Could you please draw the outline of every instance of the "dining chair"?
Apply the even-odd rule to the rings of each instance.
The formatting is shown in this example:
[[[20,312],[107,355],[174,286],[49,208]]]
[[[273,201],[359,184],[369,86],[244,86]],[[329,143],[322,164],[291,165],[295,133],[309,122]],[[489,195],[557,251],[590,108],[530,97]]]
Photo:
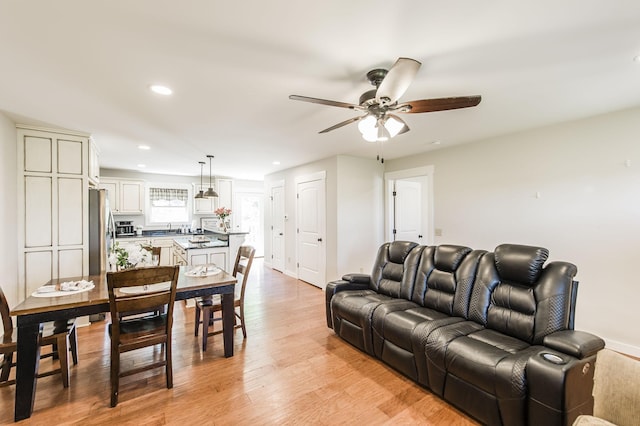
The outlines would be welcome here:
[[[60,373],[64,388],[68,388],[70,379],[68,356],[68,352],[71,351],[73,364],[78,364],[77,345],[77,339],[75,319],[42,324],[39,343],[41,348],[51,346],[51,352],[40,355],[40,359],[49,358],[58,359],[61,367],[37,374],[38,378],[44,377]],[[7,299],[4,293],[0,287],[0,315],[2,319],[4,333],[0,338],[0,353],[3,357],[0,367],[0,387],[8,386],[15,383],[15,379],[9,379],[11,368],[17,366],[13,356],[17,351],[17,333],[13,333],[14,328]]]
[[[111,386],[111,408],[118,404],[119,378],[165,366],[166,384],[167,388],[173,388],[172,365],[171,336],[173,320],[173,309],[180,266],[157,266],[131,269],[117,272],[108,272],[107,277],[111,322],[109,329],[111,344],[110,378]],[[147,363],[125,371],[121,370],[120,354],[154,345],[162,345],[164,349],[164,359]],[[132,312],[139,313],[135,316],[126,316]],[[143,316],[138,314],[142,312],[148,312]]]
[[[239,273],[242,274],[242,282],[241,286],[235,285],[234,305],[234,311],[236,323],[234,329],[241,328],[245,339],[247,336],[245,318],[245,307],[244,303],[246,287],[251,267],[255,253],[255,249],[251,246],[246,245],[239,248],[236,258],[232,275],[237,278]],[[223,330],[214,331],[216,330],[209,331],[209,326],[222,319],[221,317],[216,318],[214,313],[222,310],[220,295],[215,295],[202,299],[196,302],[195,322],[195,336],[198,337],[200,324],[202,324],[202,350],[206,351],[208,337],[217,334],[222,333]],[[238,307],[239,312],[235,310]],[[202,313],[202,322],[200,319]]]

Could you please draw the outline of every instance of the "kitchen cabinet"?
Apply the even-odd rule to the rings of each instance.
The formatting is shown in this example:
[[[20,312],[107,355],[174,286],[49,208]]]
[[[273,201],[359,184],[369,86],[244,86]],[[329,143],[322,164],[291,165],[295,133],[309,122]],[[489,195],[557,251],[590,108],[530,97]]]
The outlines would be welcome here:
[[[212,198],[194,199],[193,208],[193,214],[213,215],[215,209],[221,207],[232,209],[233,189],[233,179],[219,178],[214,179],[214,189],[218,194],[218,198]],[[193,184],[194,191],[194,195],[198,193],[199,190],[207,191],[209,184],[205,182],[201,185],[198,183]]]
[[[144,212],[145,198],[144,200],[145,183],[144,181],[124,179],[102,178],[100,182],[100,187],[107,190],[110,204],[113,214],[142,215]]]
[[[200,199],[194,199],[193,206],[193,214],[203,214],[212,215],[215,209],[215,198],[202,198]],[[193,184],[194,192],[194,197],[200,190],[205,191],[209,188],[207,184],[199,185],[201,184]]]
[[[17,206],[18,228],[18,297],[23,298],[31,294],[37,288],[52,278],[88,275],[88,229],[89,135],[81,133],[17,125],[17,153],[18,195]]]
[[[152,247],[161,247],[160,258],[160,266],[170,266],[174,265],[173,252],[173,238],[152,238],[151,243]]]

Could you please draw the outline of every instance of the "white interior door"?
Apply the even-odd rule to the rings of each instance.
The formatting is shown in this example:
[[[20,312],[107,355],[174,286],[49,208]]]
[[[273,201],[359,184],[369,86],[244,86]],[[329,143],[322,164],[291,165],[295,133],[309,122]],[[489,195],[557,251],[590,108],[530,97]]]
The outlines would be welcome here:
[[[284,229],[285,217],[284,208],[284,186],[275,186],[271,188],[271,219],[272,223],[271,236],[271,257],[272,268],[277,270],[283,273],[285,266],[285,250]]]
[[[394,240],[422,242],[423,235],[422,224],[422,183],[413,179],[395,180],[394,185],[393,199],[394,201]]]
[[[414,241],[424,245],[434,245],[434,228],[433,213],[434,209],[433,190],[434,166],[425,166],[417,168],[385,173],[385,236],[387,241],[399,240]]]
[[[326,257],[324,240],[326,216],[325,199],[325,174],[296,179],[297,199],[297,245],[298,279],[302,280],[321,288],[325,288],[325,271]]]

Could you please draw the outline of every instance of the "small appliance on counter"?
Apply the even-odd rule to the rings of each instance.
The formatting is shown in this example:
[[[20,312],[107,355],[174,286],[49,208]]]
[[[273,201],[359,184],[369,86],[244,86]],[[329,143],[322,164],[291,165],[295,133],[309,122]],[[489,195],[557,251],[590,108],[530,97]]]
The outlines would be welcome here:
[[[135,227],[132,223],[132,221],[116,221],[116,237],[121,236],[134,236],[135,234]]]

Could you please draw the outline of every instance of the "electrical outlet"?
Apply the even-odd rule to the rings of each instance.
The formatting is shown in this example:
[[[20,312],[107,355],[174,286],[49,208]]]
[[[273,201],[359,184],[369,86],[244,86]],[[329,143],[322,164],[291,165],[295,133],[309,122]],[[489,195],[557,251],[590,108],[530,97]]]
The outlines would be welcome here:
[[[436,228],[435,231],[435,236],[441,237],[442,235],[442,229],[440,228]]]

